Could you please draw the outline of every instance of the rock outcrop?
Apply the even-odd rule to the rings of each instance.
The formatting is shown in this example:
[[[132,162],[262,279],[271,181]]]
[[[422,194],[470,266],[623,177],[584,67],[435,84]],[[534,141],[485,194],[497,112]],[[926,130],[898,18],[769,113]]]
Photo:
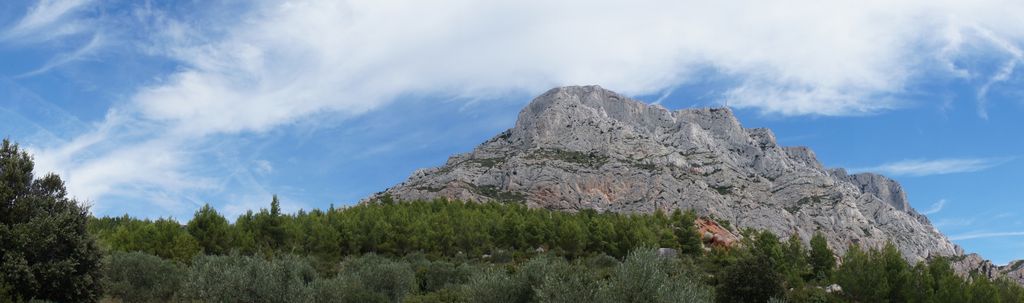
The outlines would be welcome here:
[[[1008,263],[1010,264],[999,268],[999,274],[1011,280],[1011,281],[1015,281],[1023,285],[1024,285],[1024,260],[1019,260]]]
[[[993,277],[997,277],[1001,275],[1000,267],[995,265],[990,261],[982,258],[980,255],[973,253],[957,257],[952,260],[951,264],[955,272],[965,277],[968,277],[974,275],[980,275],[992,278]]]
[[[419,170],[406,181],[381,193],[405,200],[442,197],[478,201],[504,200],[524,203],[529,206],[568,211],[587,209],[632,213],[649,213],[657,210],[694,209],[700,215],[726,220],[735,226],[769,230],[783,237],[797,234],[807,242],[815,232],[823,232],[831,246],[841,253],[851,244],[879,246],[890,240],[912,262],[935,256],[960,256],[959,250],[908,203],[902,187],[895,181],[876,174],[848,174],[842,169],[825,169],[809,148],[779,146],[771,130],[743,128],[729,108],[708,108],[671,111],[658,105],[648,105],[596,86],[574,87],[555,88],[538,97],[522,110],[514,127],[485,142],[471,152],[453,156],[441,167]]]
[[[954,257],[951,263],[954,271],[964,277],[971,277],[977,275],[984,276],[991,279],[1006,278],[1019,284],[1024,285],[1024,260],[1013,261],[1004,266],[999,266],[986,259],[974,253]]]
[[[705,248],[718,247],[730,248],[735,246],[739,243],[740,238],[714,220],[702,218],[698,218],[695,222],[695,225],[705,245]]]

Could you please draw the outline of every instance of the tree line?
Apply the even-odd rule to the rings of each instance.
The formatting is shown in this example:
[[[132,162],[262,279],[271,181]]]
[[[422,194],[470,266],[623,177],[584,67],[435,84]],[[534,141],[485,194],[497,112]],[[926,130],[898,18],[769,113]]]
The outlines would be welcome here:
[[[519,255],[539,250],[550,251],[571,258],[599,252],[620,258],[639,247],[665,247],[696,254],[702,247],[694,222],[696,215],[692,212],[680,212],[630,215],[589,210],[573,213],[528,208],[518,203],[469,203],[447,200],[396,202],[386,199],[374,203],[343,208],[318,209],[288,214],[280,212],[280,201],[274,196],[268,208],[248,212],[236,218],[233,224],[209,205],[202,206],[184,226],[173,219],[145,220],[127,216],[95,218],[90,221],[89,232],[97,236],[103,248],[121,251],[139,251],[186,263],[198,254],[220,255],[232,252],[269,257],[284,254],[311,256],[330,262],[336,262],[345,256],[372,253],[389,256],[402,256],[413,253],[422,253],[436,257],[452,257],[463,255],[471,258],[502,252]]]

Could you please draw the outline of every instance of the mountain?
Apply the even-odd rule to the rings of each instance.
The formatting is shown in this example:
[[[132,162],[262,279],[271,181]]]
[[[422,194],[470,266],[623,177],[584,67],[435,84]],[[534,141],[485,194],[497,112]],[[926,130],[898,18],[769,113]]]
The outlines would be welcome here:
[[[402,200],[445,198],[478,201],[515,201],[534,207],[570,211],[585,209],[631,213],[694,209],[701,215],[729,222],[734,226],[768,230],[785,237],[795,233],[806,241],[816,232],[821,231],[840,254],[851,244],[879,246],[891,240],[909,261],[915,262],[934,256],[963,256],[962,251],[931,225],[928,219],[911,207],[900,184],[884,176],[869,173],[849,174],[845,170],[824,168],[810,148],[780,146],[770,130],[762,128],[743,128],[729,108],[708,108],[671,111],[658,105],[649,105],[596,86],[572,86],[552,89],[535,99],[521,111],[514,127],[485,142],[470,152],[453,156],[441,167],[418,170],[406,181],[378,194]]]

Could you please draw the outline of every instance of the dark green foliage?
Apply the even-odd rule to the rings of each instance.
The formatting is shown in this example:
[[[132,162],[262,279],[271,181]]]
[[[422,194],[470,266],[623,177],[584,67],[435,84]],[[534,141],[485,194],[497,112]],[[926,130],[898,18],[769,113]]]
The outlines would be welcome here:
[[[710,186],[714,189],[721,195],[726,195],[731,194],[733,190],[733,186]]]
[[[468,302],[464,293],[460,288],[456,289],[450,288],[445,288],[435,292],[427,293],[418,295],[414,295],[407,298],[403,303],[463,303]]]
[[[782,260],[782,273],[784,276],[784,283],[787,288],[798,288],[803,287],[804,279],[811,276],[812,268],[808,260],[808,253],[803,244],[801,239],[798,234],[793,234],[786,243],[782,246],[783,251]]]
[[[188,233],[197,241],[199,245],[206,254],[224,254],[228,252],[232,244],[230,225],[226,219],[222,216],[207,203],[200,210],[196,211],[192,220],[186,225]]]
[[[896,248],[890,243],[881,250],[872,249],[865,252],[856,246],[852,246],[844,258],[842,266],[835,273],[838,284],[844,286],[844,293],[853,300],[868,302],[903,302],[907,300],[904,288],[910,284],[910,269]]]
[[[581,164],[592,168],[600,167],[608,162],[609,158],[596,152],[584,152],[556,149],[540,149],[532,152],[532,154],[528,157],[535,159],[549,159],[572,163]]]
[[[199,244],[186,229],[173,219],[159,219],[154,221],[133,219],[126,216],[117,219],[107,218],[96,220],[98,225],[104,225],[113,227],[113,229],[99,231],[97,235],[106,248],[116,251],[139,251],[182,262],[189,262],[195,256],[202,252]]]
[[[492,199],[497,202],[515,202],[522,203],[526,201],[526,196],[521,193],[501,190],[500,188],[491,185],[483,186],[479,186],[471,185],[471,190],[475,193]]]
[[[290,221],[291,217],[282,213],[280,207],[280,202],[275,194],[272,199],[270,209],[262,209],[257,213],[250,211],[238,218],[235,225],[236,230],[235,236],[242,252],[251,253],[259,252],[266,256],[271,256],[283,249],[285,244],[288,240],[289,235],[285,226]]]
[[[311,284],[312,292],[311,297],[313,302],[322,303],[385,303],[389,302],[386,296],[367,289],[358,281],[342,277],[338,277],[330,279],[323,279],[315,281]]]
[[[810,249],[809,262],[811,266],[811,270],[813,277],[819,280],[826,280],[830,278],[835,267],[836,262],[835,257],[824,236],[824,235],[818,232],[811,238],[810,245]]]
[[[474,274],[472,269],[467,264],[457,264],[446,261],[430,261],[418,254],[419,258],[406,258],[410,263],[415,273],[418,284],[419,291],[427,293],[439,291],[453,285],[458,285],[465,284],[470,278]]]
[[[784,261],[782,248],[777,237],[769,232],[755,232],[749,236],[743,244],[749,249],[737,253],[737,260],[725,268],[720,279],[718,290],[718,298],[720,302],[764,302],[771,298],[779,298],[784,296],[783,274],[786,270]]]
[[[5,139],[0,144],[0,283],[0,294],[7,293],[0,301],[20,298],[27,300],[33,299],[66,302],[88,302],[98,300],[100,295],[100,276],[101,255],[91,236],[87,232],[88,210],[67,196],[63,181],[52,173],[36,180],[33,174],[34,163],[30,156],[16,145]]]
[[[317,210],[289,215],[265,209],[241,215],[233,225],[227,225],[228,240],[218,245],[209,240],[222,237],[225,233],[215,212],[201,209],[186,229],[168,218],[152,221],[120,217],[94,219],[90,227],[108,249],[122,251],[141,251],[185,262],[203,249],[215,254],[234,250],[242,254],[269,257],[280,254],[298,254],[316,257],[318,271],[329,274],[330,264],[342,260],[344,256],[372,253],[390,256],[400,256],[420,252],[433,256],[453,257],[463,253],[473,258],[505,251],[513,253],[532,253],[539,247],[573,258],[588,254],[603,253],[622,258],[630,251],[639,247],[681,247],[679,236],[684,236],[684,251],[695,253],[699,244],[688,218],[679,223],[656,215],[630,215],[585,211],[575,214],[538,209],[530,209],[520,204],[490,203],[468,203],[438,200],[430,202],[378,203],[360,205],[344,209]]]
[[[672,221],[674,224],[672,228],[679,243],[680,251],[685,254],[693,255],[697,255],[702,252],[703,245],[702,247],[701,237],[695,223],[697,217],[695,212],[693,210],[689,210],[683,213],[677,209],[673,212]]]
[[[168,302],[174,297],[184,278],[184,271],[179,265],[172,261],[164,260],[159,257],[139,252],[114,252],[107,257],[104,265],[103,276],[103,285],[106,296],[117,298],[127,303],[136,302]]]

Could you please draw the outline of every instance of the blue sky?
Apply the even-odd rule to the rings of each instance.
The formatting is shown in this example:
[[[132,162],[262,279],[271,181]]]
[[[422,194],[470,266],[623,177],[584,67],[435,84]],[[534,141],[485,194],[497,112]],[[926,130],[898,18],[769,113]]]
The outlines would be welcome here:
[[[746,127],[771,127],[783,145],[805,145],[813,148],[826,166],[884,173],[902,182],[912,203],[955,242],[998,263],[1024,258],[1024,193],[1019,172],[1024,171],[1022,59],[1024,5],[1018,1],[831,1],[794,1],[783,6],[753,0],[723,4],[698,1],[559,2],[491,1],[218,1],[44,0],[0,2],[0,132],[33,151],[39,173],[58,172],[67,180],[70,193],[91,205],[95,214],[185,218],[207,201],[230,215],[267,205],[272,194],[281,195],[286,210],[350,204],[405,179],[417,168],[441,165],[450,154],[465,152],[513,124],[519,109],[537,94],[558,85],[597,84],[671,109],[729,105]]]

